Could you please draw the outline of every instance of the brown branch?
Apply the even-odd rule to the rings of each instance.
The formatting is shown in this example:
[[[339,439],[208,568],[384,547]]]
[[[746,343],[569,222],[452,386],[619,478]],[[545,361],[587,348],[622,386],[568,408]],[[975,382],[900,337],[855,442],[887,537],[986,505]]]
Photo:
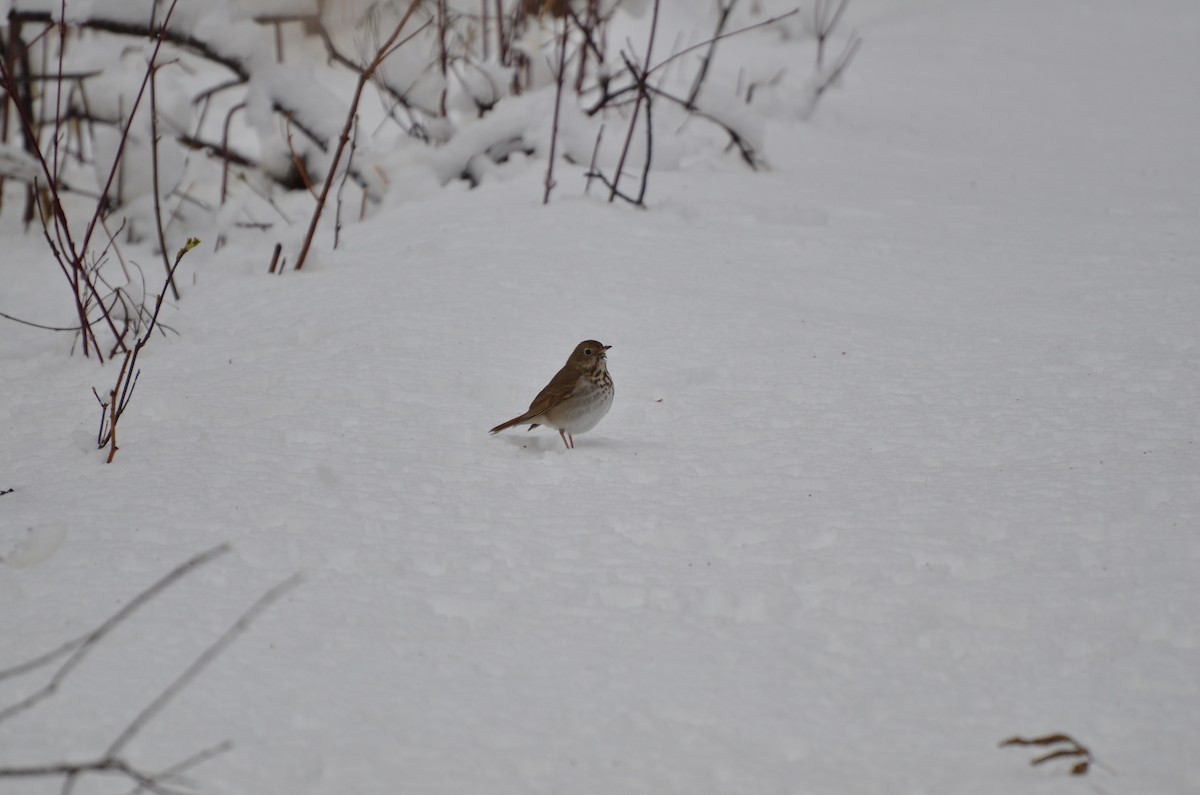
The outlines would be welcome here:
[[[637,120],[642,103],[648,99],[647,86],[647,80],[650,73],[649,66],[657,28],[660,0],[653,0],[651,23],[643,65],[640,75],[636,69],[631,69],[636,81],[637,89],[637,95],[625,142],[613,177],[608,201],[611,203],[618,194],[618,186],[632,141]],[[651,153],[647,152],[647,158]]]
[[[551,192],[554,186],[553,171],[556,152],[562,94],[565,80],[566,56],[570,26],[570,17],[563,16],[563,29],[560,41],[560,48],[558,66],[556,77],[556,87],[552,126],[552,130],[544,189],[543,205],[549,204]]]
[[[136,368],[136,362],[141,350],[148,342],[155,330],[166,290],[166,283],[161,292],[157,295],[154,308],[144,332],[137,340],[132,350],[127,350],[115,386],[110,393],[111,403],[106,403],[97,396],[103,412],[107,409],[109,413],[107,432],[102,418],[98,444],[101,449],[108,444],[110,448],[106,463],[112,463],[118,448],[116,442],[116,432],[117,424],[127,408],[141,371]],[[172,279],[184,256],[201,242],[196,238],[188,238],[184,246],[177,252],[174,262],[168,270],[167,277],[168,282]]]
[[[292,162],[303,185],[312,197],[316,199],[317,195],[306,166],[299,154],[295,150],[292,137],[290,119],[287,126],[286,141]]]
[[[224,66],[243,79],[248,79],[250,75],[244,63],[238,59],[220,55],[206,42],[183,31],[168,30],[162,40],[201,56],[205,59]],[[160,26],[151,21],[145,23],[101,18],[88,18],[80,20],[73,20],[71,24],[84,28],[138,38],[153,38],[159,36]],[[10,15],[10,20],[52,22],[49,12],[13,10]],[[171,16],[169,10],[163,23]]]
[[[105,184],[82,239],[77,246],[71,234],[69,223],[59,197],[58,132],[62,124],[61,103],[61,89],[57,94],[54,134],[53,165],[48,163],[40,147],[36,146],[37,137],[28,114],[17,104],[18,114],[30,140],[34,141],[34,151],[46,179],[50,202],[50,212],[58,241],[52,240],[46,218],[42,216],[43,234],[62,270],[72,285],[83,338],[84,355],[88,354],[89,344],[96,350],[97,358],[102,360],[95,334],[88,320],[86,305],[94,299],[100,310],[102,320],[107,324],[115,339],[115,348],[128,351],[127,346],[84,263],[95,230],[106,208],[109,194],[119,169],[124,150],[142,95],[153,72],[168,24],[177,2],[173,0],[167,11],[135,101],[120,136],[116,153]],[[6,64],[0,62],[0,81],[10,93],[14,93],[12,75]],[[60,44],[58,72],[62,73],[63,48]],[[61,10],[65,16],[65,0]]]
[[[236,84],[248,82],[252,76],[247,64],[240,59],[222,55],[207,42],[188,33],[167,28],[167,22],[172,14],[169,9],[162,25],[98,18],[89,18],[71,21],[77,27],[125,36],[157,38],[159,45],[165,42],[193,53],[230,70],[238,79],[236,83],[223,84],[213,90],[222,90]],[[296,110],[272,98],[272,109],[291,119],[298,129],[325,152],[330,144],[313,129],[296,118]],[[50,15],[45,12],[24,12],[14,11],[10,17],[23,21],[50,21]],[[157,44],[151,62],[157,57]]]
[[[232,106],[226,115],[223,125],[221,151],[223,157],[221,189],[221,198],[220,203],[223,207],[227,197],[229,164],[230,160],[229,155],[231,151],[229,141],[233,114],[246,108],[246,103],[242,102]]]
[[[350,147],[346,168],[343,173],[336,195],[336,204],[333,248],[336,250],[339,244],[342,222],[341,218],[343,202],[343,194],[347,179],[353,167],[353,161],[357,146],[358,121],[356,116],[351,136]]]
[[[1030,747],[1046,747],[1064,744],[1068,747],[1057,749],[1036,757],[1030,761],[1031,766],[1036,766],[1056,759],[1067,758],[1080,759],[1072,767],[1070,771],[1071,775],[1085,775],[1095,760],[1089,749],[1070,736],[1062,733],[1058,733],[1034,738],[1026,738],[1015,736],[999,743],[999,747]]]
[[[279,262],[282,249],[282,243],[276,243],[273,252],[272,258],[269,267],[268,273],[273,275],[276,271],[276,267]]]
[[[421,4],[421,0],[412,0],[407,10],[390,35],[380,47],[371,63],[360,74],[343,129],[341,134],[319,198],[294,269],[299,271],[303,266],[312,243],[320,217],[332,186],[340,159],[349,139],[363,90],[375,72],[387,57],[405,42],[396,43],[403,29],[413,14]]]
[[[323,42],[329,58],[360,75],[365,71],[366,67],[347,56],[337,48],[326,28],[322,24],[317,31]],[[374,82],[379,89],[390,96],[396,103],[410,112],[419,112],[427,116],[432,116],[436,115],[434,111],[418,106],[409,99],[405,92],[395,88],[376,75]],[[402,45],[422,32],[433,24],[433,18],[426,21],[396,45]]]
[[[236,151],[224,145],[210,142],[188,135],[181,135],[176,140],[184,147],[193,150],[207,152],[233,164],[249,168],[258,168],[259,164],[249,156]]]
[[[591,158],[588,171],[585,175],[586,179],[585,186],[585,195],[589,191],[594,175],[598,173],[597,166],[597,159],[604,129],[604,125],[602,123],[598,131]]]
[[[156,82],[157,66],[152,64],[150,83],[151,159],[152,181],[156,227],[161,256],[164,268],[168,275],[168,284],[175,300],[179,301],[180,295],[174,279],[170,277],[171,268],[166,245],[160,198],[160,179],[158,149],[159,136],[158,131],[158,123]]]
[[[643,164],[639,192],[634,204],[641,208],[645,207],[644,198],[647,190],[653,150],[653,131],[652,110],[653,104],[651,96],[647,93],[645,97],[646,119],[646,154]],[[622,58],[628,70],[637,77],[636,67],[623,52]]]

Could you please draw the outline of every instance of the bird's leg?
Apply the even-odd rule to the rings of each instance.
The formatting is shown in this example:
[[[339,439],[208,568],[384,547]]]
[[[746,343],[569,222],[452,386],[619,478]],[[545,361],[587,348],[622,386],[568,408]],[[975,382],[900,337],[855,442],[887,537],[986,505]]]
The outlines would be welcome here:
[[[574,450],[575,447],[572,434],[568,433],[568,436],[570,440],[570,448]]]
[[[565,447],[570,448],[571,446],[567,441],[566,435],[564,430],[560,429],[560,438],[562,438]]]

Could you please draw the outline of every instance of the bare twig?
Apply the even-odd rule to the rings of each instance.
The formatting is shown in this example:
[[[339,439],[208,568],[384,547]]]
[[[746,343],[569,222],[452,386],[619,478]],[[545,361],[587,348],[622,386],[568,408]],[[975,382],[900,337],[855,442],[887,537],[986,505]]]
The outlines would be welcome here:
[[[594,179],[600,182],[611,190],[615,187],[612,181],[600,170],[590,171],[584,175],[588,180]],[[615,192],[615,196],[632,205],[638,206],[638,198],[627,195],[619,190]]]
[[[549,203],[551,192],[554,186],[553,171],[555,161],[562,94],[565,80],[566,62],[570,24],[570,19],[567,15],[562,18],[563,29],[560,40],[558,66],[555,80],[556,86],[554,111],[553,115],[552,130],[544,189],[543,205]]]
[[[166,39],[169,23],[179,0],[172,0],[161,24],[158,29],[154,47],[152,51],[146,71],[119,139],[112,166],[109,172],[106,182],[101,191],[101,201],[87,226],[80,245],[80,252],[87,252],[96,227],[100,220],[102,205],[106,201],[120,166],[133,122],[142,98],[154,72],[160,50]]]
[[[605,125],[601,124],[598,130],[597,135],[590,162],[588,172],[586,175],[585,194],[587,194],[592,181],[597,173],[597,160]]]
[[[829,87],[838,81],[862,45],[862,39],[856,34],[852,34],[832,67],[822,72],[818,72],[816,85],[813,90],[814,94],[813,105],[820,98]]]
[[[183,577],[216,558],[230,551],[229,544],[222,544],[195,556],[174,569],[165,576],[137,595],[126,605],[89,633],[38,657],[0,672],[0,680],[24,674],[50,664],[63,656],[67,657],[46,685],[19,701],[0,710],[0,723],[54,695],[65,680],[84,660],[90,652],[103,638],[132,614]]]
[[[49,326],[21,319],[0,311],[0,317],[25,325],[43,330],[56,331],[68,331],[77,332],[81,330],[81,326],[63,327]]]
[[[105,773],[122,775],[137,784],[139,788],[153,792],[159,795],[184,795],[164,786],[152,775],[144,772],[120,759],[103,759],[79,763],[57,763],[19,767],[8,767],[0,768],[0,778],[33,778],[60,777],[64,778],[63,793],[69,793],[73,787],[73,783],[79,776],[90,773]]]
[[[1026,738],[1015,736],[999,743],[999,747],[1026,747],[1031,746],[1048,748],[1055,746],[1066,746],[1048,752],[1031,760],[1031,766],[1036,766],[1057,759],[1078,759],[1069,772],[1073,775],[1085,775],[1095,760],[1090,750],[1068,735],[1059,733],[1033,738]]]
[[[317,197],[316,191],[305,163],[294,147],[290,119],[286,119],[285,123],[287,127],[286,140],[291,159],[298,176],[305,188],[315,200]]]
[[[720,35],[679,50],[649,70],[649,74],[654,74],[682,56],[701,48],[711,45],[714,41],[718,41],[745,33],[749,31],[775,24],[798,13],[799,8],[735,30],[724,33]]]
[[[819,72],[823,69],[825,43],[837,27],[848,4],[849,0],[815,0],[813,10],[813,32],[817,42],[816,67]]]
[[[276,243],[269,267],[268,273],[271,274],[275,273],[278,262],[279,263],[282,250],[282,243]]]
[[[718,18],[714,36],[710,38],[708,50],[704,56],[687,98],[687,105],[694,105],[699,94],[715,54],[716,46],[724,31],[737,0],[730,0],[726,3],[718,0]]]
[[[347,160],[346,168],[343,172],[336,195],[336,206],[333,248],[338,249],[342,224],[341,218],[343,194],[347,179],[353,167],[353,159],[357,147],[358,121],[356,115],[350,142],[350,150]]]
[[[136,367],[137,359],[142,349],[148,342],[155,329],[167,287],[165,283],[162,290],[156,297],[155,305],[143,334],[137,340],[133,348],[126,352],[114,387],[109,393],[110,400],[106,402],[92,389],[101,408],[101,422],[98,440],[98,448],[110,447],[106,463],[112,463],[118,449],[116,435],[117,425],[128,405],[141,372]],[[185,255],[201,242],[196,238],[189,238],[177,253],[174,262],[168,270],[166,279],[170,281]]]
[[[343,129],[327,174],[294,269],[299,270],[303,267],[325,204],[331,189],[342,154],[348,142],[357,115],[358,105],[367,82],[387,57],[391,55],[399,45],[397,41],[406,24],[420,5],[422,0],[412,0],[408,8],[390,35],[379,48],[374,58],[360,74]]]
[[[172,1],[157,32],[157,38],[141,85],[120,136],[112,165],[82,239],[77,244],[71,233],[69,221],[60,198],[59,132],[63,121],[61,105],[62,93],[60,80],[56,97],[54,126],[49,162],[39,143],[34,119],[30,111],[20,102],[13,103],[26,135],[27,147],[35,157],[45,180],[48,203],[47,212],[40,216],[44,237],[61,270],[72,287],[82,335],[84,356],[94,349],[99,360],[103,360],[92,325],[88,318],[87,306],[94,301],[115,339],[115,349],[128,351],[122,336],[99,294],[97,286],[85,263],[95,230],[107,208],[110,192],[119,172],[124,151],[139,104],[152,74],[177,0]],[[10,96],[21,97],[21,91],[6,59],[0,59],[0,84]],[[58,74],[64,73],[62,68],[66,36],[60,35]],[[60,7],[60,23],[65,34],[65,0]],[[49,24],[54,24],[47,14],[41,18]],[[39,193],[36,179],[33,192]]]
[[[639,207],[645,207],[644,199],[647,189],[653,151],[653,129],[652,110],[653,104],[651,95],[647,93],[645,97],[646,119],[646,154],[644,159],[638,195],[634,204]],[[635,66],[623,52],[622,57],[627,68],[636,78],[637,72]]]
[[[300,575],[293,575],[266,591],[216,640],[126,725],[100,757],[85,762],[55,762],[30,765],[0,766],[0,779],[39,778],[62,778],[62,794],[69,795],[80,778],[90,774],[106,774],[123,776],[135,786],[130,795],[147,791],[160,795],[184,795],[184,791],[173,788],[172,783],[186,784],[185,772],[231,749],[232,743],[225,741],[201,750],[156,773],[147,772],[121,755],[121,751],[217,658],[245,633],[259,616],[300,583]],[[35,670],[69,654],[47,686],[5,711],[0,720],[32,705],[51,694],[97,643],[135,611],[200,566],[229,551],[228,544],[222,544],[192,558],[140,593],[127,605],[94,630],[81,638],[69,642],[51,652],[0,673],[3,678]]]
[[[234,747],[232,742],[227,739],[221,742],[197,752],[182,760],[156,773],[153,777],[158,780],[167,780],[181,778],[182,774],[214,758],[230,751]],[[140,785],[129,794],[136,795],[145,788]]]
[[[229,164],[233,159],[229,141],[233,115],[245,109],[246,104],[242,102],[232,106],[226,115],[223,126],[222,139],[220,150],[223,162],[221,186],[221,204],[223,207],[228,195],[228,182]]]
[[[170,275],[172,271],[167,249],[161,207],[158,147],[159,143],[156,81],[158,65],[152,63],[150,81],[151,162],[153,199],[157,233],[161,256],[165,271],[168,275],[168,284],[175,300],[179,300],[180,295],[174,280]]]
[[[617,195],[619,183],[632,140],[641,105],[648,99],[647,80],[650,73],[650,64],[654,41],[657,30],[660,0],[653,0],[651,23],[645,54],[640,72],[634,68],[630,70],[634,75],[637,87],[637,96],[623,148],[610,187],[610,193],[608,201],[611,203]],[[651,153],[646,154],[648,159]]]
[[[296,588],[302,581],[301,575],[296,574],[289,577],[267,591],[238,618],[236,622],[186,668],[182,673],[133,719],[109,746],[105,753],[105,758],[112,759],[152,720],[210,664],[219,656],[264,612],[287,593]]]
[[[648,91],[654,95],[671,101],[687,109],[691,114],[704,119],[720,127],[730,136],[731,144],[738,149],[740,155],[745,163],[752,169],[757,170],[761,164],[757,154],[752,145],[735,129],[724,121],[698,108],[687,106],[685,99],[677,97],[654,86],[649,86]]]
[[[447,117],[448,71],[448,56],[447,33],[449,22],[449,13],[447,0],[436,0],[436,17],[438,45],[438,64],[442,80],[439,104],[439,113],[442,118]]]
[[[698,49],[711,45],[715,42],[745,33],[752,30],[772,25],[799,13],[800,8],[793,10],[735,30],[723,33],[672,53],[671,55],[650,69],[649,74],[654,74],[662,70],[681,57]],[[611,105],[613,101],[638,90],[637,82],[611,90],[602,79],[601,86],[601,95],[591,107],[585,111],[586,115],[592,116]]]

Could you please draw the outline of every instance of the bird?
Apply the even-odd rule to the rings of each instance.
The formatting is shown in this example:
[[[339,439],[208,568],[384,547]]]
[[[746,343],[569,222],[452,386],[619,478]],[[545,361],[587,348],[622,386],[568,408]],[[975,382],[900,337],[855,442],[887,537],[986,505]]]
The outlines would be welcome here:
[[[607,351],[612,347],[593,340],[585,340],[577,345],[566,363],[534,399],[526,412],[491,429],[493,435],[510,427],[528,423],[531,430],[542,425],[558,430],[565,446],[569,449],[574,449],[573,434],[589,431],[609,412],[614,396],[613,381],[607,369]]]

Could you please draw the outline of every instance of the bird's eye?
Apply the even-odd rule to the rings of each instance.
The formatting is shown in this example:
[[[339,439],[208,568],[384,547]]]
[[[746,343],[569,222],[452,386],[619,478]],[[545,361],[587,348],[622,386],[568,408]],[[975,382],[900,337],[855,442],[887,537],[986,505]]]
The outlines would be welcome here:
[[[592,349],[589,348],[584,350],[585,355],[592,355],[593,353]]]

